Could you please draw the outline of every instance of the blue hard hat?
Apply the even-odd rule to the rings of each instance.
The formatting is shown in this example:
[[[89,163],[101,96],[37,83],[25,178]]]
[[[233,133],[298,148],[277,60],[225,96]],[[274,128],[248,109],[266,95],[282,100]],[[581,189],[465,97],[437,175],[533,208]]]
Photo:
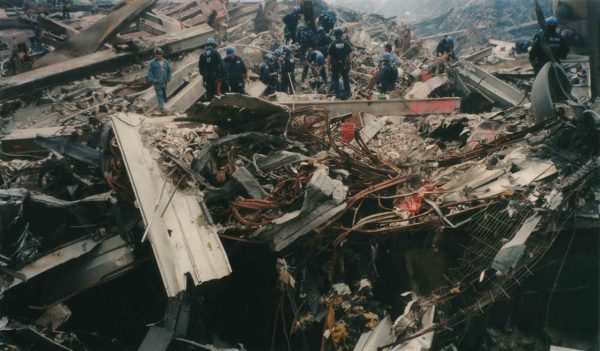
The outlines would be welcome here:
[[[324,64],[325,60],[325,58],[323,54],[319,52],[317,52],[316,57],[316,62],[319,66],[320,65]]]
[[[234,48],[230,47],[226,48],[226,52],[225,50],[227,56],[232,56],[234,53]]]
[[[447,36],[446,39],[447,42],[451,44],[454,44],[454,38],[451,36]]]
[[[337,37],[341,37],[344,33],[343,29],[339,28],[336,28],[334,31],[334,35],[337,39]]]
[[[280,57],[283,54],[282,49],[279,48],[275,50],[274,53],[276,57]]]
[[[335,12],[332,10],[327,10],[326,13],[326,15],[330,17],[334,17],[335,16]]]
[[[557,18],[553,16],[552,16],[545,19],[545,25],[548,26],[558,26],[559,24],[559,22]]]
[[[393,57],[390,53],[385,53],[382,58],[384,59],[382,60],[391,61]]]
[[[265,56],[266,60],[270,61],[274,61],[275,59],[273,55],[269,53]]]
[[[207,39],[206,45],[211,45],[216,46],[217,44],[216,40],[214,38],[211,38]]]
[[[298,7],[294,7],[293,9],[293,13],[297,15],[301,13],[301,9]]]

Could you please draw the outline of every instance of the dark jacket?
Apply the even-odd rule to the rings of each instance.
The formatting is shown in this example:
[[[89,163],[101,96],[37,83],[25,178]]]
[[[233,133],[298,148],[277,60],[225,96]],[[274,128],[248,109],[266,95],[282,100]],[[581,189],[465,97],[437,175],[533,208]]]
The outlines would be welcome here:
[[[299,16],[292,13],[285,15],[282,20],[286,27],[289,28],[294,33],[298,25],[299,20]]]
[[[336,22],[336,18],[332,18],[326,14],[322,14],[318,19],[318,25],[323,27],[328,34],[335,26]]]
[[[275,85],[277,81],[278,77],[272,73],[278,73],[278,66],[276,63],[270,64],[266,62],[263,62],[259,67],[259,77],[260,81],[267,85]]]
[[[303,27],[298,28],[296,32],[296,42],[305,47],[309,46],[313,46],[315,42],[315,35],[314,31],[310,28],[305,26],[301,26]]]
[[[172,76],[171,72],[171,68],[167,60],[163,58],[163,68],[161,71],[161,66],[159,62],[154,58],[150,63],[148,67],[147,73],[147,77],[148,81],[155,85],[160,86],[166,86],[169,81],[171,80]]]
[[[321,33],[323,34],[317,34],[315,45],[317,50],[321,51],[322,53],[327,54],[328,49],[332,41],[331,37],[325,33]]]
[[[202,76],[206,79],[224,79],[227,75],[227,71],[221,56],[216,49],[211,47],[207,47],[201,55],[199,61],[199,71]]]
[[[295,59],[290,55],[285,55],[281,67],[281,71],[285,76],[285,74],[289,73],[293,75],[295,71]]]
[[[333,67],[340,68],[346,68],[349,63],[349,56],[352,52],[352,48],[350,43],[346,40],[342,38],[333,41],[330,45],[327,52],[331,59],[331,63]]]
[[[246,75],[247,71],[246,65],[242,59],[236,55],[227,57],[223,60],[228,74],[228,79],[232,81],[243,81]]]
[[[379,88],[382,93],[386,93],[394,89],[396,81],[398,77],[398,73],[396,68],[394,68],[390,62],[384,62],[380,71],[378,75]]]
[[[438,43],[436,50],[437,55],[442,55],[447,54],[452,58],[454,58],[454,45],[444,38]]]
[[[555,61],[560,62],[560,60],[566,58],[570,50],[567,41],[558,33],[554,30],[545,30],[545,31],[538,33],[534,36],[532,48],[529,53],[529,59],[536,70],[542,67],[546,63],[553,60],[547,55],[543,48],[544,43],[550,50],[554,57]]]

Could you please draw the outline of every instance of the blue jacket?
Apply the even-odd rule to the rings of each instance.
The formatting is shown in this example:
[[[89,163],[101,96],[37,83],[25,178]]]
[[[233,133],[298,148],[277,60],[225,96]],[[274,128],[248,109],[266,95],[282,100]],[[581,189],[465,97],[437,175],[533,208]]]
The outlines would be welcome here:
[[[172,77],[171,72],[171,68],[167,60],[163,58],[163,69],[161,73],[161,67],[159,62],[155,58],[150,62],[147,73],[147,77],[150,82],[155,85],[162,86],[166,86],[169,81],[170,81]]]

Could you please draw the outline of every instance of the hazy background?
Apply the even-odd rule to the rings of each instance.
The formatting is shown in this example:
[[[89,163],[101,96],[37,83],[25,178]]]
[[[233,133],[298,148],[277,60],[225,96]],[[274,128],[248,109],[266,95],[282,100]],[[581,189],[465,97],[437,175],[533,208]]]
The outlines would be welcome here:
[[[396,16],[400,19],[410,20],[414,21],[419,19],[428,18],[444,14],[452,8],[456,11],[462,9],[479,6],[496,7],[499,11],[498,16],[502,15],[502,9],[508,6],[521,8],[525,11],[529,11],[533,13],[534,5],[534,0],[326,0],[327,2],[335,5],[348,7],[356,10],[371,13],[375,12],[383,15],[387,17]],[[551,0],[539,0],[542,7],[549,11],[551,7]]]

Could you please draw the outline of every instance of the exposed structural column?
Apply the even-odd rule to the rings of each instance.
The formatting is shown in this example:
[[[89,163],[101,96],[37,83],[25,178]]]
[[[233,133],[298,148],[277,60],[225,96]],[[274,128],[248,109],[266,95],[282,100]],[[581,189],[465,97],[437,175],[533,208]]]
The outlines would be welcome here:
[[[591,94],[593,99],[600,97],[600,28],[598,14],[600,0],[587,0],[588,17],[588,26],[589,38],[588,42],[590,53],[590,64],[591,86]]]

